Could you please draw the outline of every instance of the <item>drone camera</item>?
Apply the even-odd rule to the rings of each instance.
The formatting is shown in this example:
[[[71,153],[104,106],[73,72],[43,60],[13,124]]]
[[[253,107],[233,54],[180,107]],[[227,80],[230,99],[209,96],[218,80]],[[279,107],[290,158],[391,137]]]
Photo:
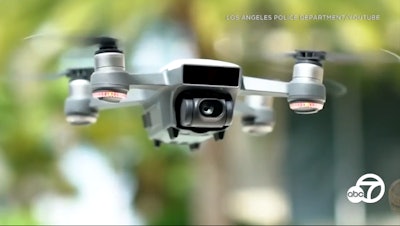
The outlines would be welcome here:
[[[180,127],[185,128],[199,128],[208,130],[219,129],[223,128],[230,125],[232,119],[233,113],[233,101],[230,95],[218,95],[216,92],[214,96],[209,90],[207,91],[200,92],[185,91],[180,94],[176,99],[177,112],[176,117]],[[209,95],[204,97],[205,93],[208,93]]]
[[[199,101],[199,109],[200,113],[203,117],[210,118],[217,118],[223,114],[225,109],[224,108],[225,101],[224,100],[212,99],[204,99]]]
[[[91,96],[91,92],[90,81],[83,79],[76,79],[69,82],[69,95],[65,102],[64,108],[67,122],[73,125],[83,125],[92,124],[97,121],[98,113],[97,109],[90,107]]]
[[[180,124],[185,127],[191,127],[214,128],[220,128],[225,126],[230,123],[228,119],[233,109],[233,105],[232,101],[222,99],[210,98],[194,98],[192,99],[183,99],[181,104],[180,111]]]

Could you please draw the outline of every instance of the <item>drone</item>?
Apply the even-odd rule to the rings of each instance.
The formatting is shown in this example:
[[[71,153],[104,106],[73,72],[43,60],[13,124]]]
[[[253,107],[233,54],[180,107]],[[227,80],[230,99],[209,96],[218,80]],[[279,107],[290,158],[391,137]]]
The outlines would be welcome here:
[[[208,59],[185,59],[173,61],[154,73],[130,73],[126,71],[124,53],[118,48],[117,39],[109,37],[96,37],[85,39],[90,44],[99,46],[94,55],[94,67],[70,69],[64,73],[69,79],[69,94],[65,101],[64,110],[67,122],[73,125],[86,125],[96,123],[100,111],[119,108],[139,106],[143,108],[142,117],[143,125],[149,136],[157,147],[164,143],[188,145],[190,149],[198,149],[201,143],[212,138],[217,141],[223,139],[226,131],[231,126],[234,115],[241,115],[243,131],[248,133],[261,135],[271,132],[274,126],[274,117],[270,99],[276,97],[287,98],[290,109],[299,114],[311,114],[316,113],[323,109],[326,98],[326,89],[323,83],[323,69],[322,62],[326,56],[325,51],[296,50],[291,56],[296,60],[293,67],[292,80],[288,82],[244,76],[240,66],[233,63]]]

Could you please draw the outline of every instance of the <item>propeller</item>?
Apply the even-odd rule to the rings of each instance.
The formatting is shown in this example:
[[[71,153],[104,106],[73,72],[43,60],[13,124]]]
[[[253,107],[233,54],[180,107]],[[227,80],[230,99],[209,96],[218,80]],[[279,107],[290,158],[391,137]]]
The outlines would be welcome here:
[[[46,34],[36,34],[27,37],[22,40],[27,41],[40,41],[45,40],[47,45],[48,40],[53,41],[64,41],[73,45],[83,47],[97,46],[98,48],[94,50],[96,54],[107,52],[114,52],[123,53],[118,47],[118,39],[112,37],[106,36],[86,36],[68,35]],[[76,68],[70,68],[66,70],[59,73],[42,76],[42,79],[47,80],[53,80],[65,76],[72,80],[81,78],[82,79],[90,80],[90,75],[94,72],[94,68],[90,67],[78,67]]]
[[[397,54],[391,51],[385,49],[381,49],[382,51],[393,56],[394,57],[398,60],[399,63],[400,61],[400,56]]]
[[[390,51],[385,49],[381,49],[381,55],[383,52],[385,57],[378,57],[378,55],[370,55],[366,54],[362,55],[355,55],[332,53],[328,53],[324,51],[297,50],[290,53],[286,53],[286,56],[294,58],[296,61],[296,63],[314,63],[320,65],[322,60],[325,60],[333,62],[339,62],[343,61],[350,62],[361,62],[370,60],[374,60],[376,62],[400,62],[400,56]],[[326,88],[328,94],[338,97],[343,95],[347,93],[347,88],[342,84],[333,80],[325,79],[324,84]]]
[[[96,54],[106,52],[118,52],[122,53],[122,51],[118,49],[118,48],[117,44],[118,40],[114,38],[105,36],[97,36],[92,37],[85,37],[81,38],[82,42],[87,45],[97,45],[100,47],[99,48],[96,52]]]
[[[90,80],[90,77],[94,71],[94,68],[88,67],[84,67],[82,68],[71,68],[66,70],[59,73],[53,74],[46,76],[46,79],[53,80],[58,79],[65,76],[71,80],[80,79]]]
[[[300,59],[309,59],[317,61],[325,60],[326,61],[336,63],[392,63],[400,61],[400,57],[392,52],[384,49],[379,50],[381,51],[376,51],[361,53],[342,53],[321,51],[303,50],[296,50],[291,52],[277,53],[265,53],[261,55],[264,60],[268,60],[275,61],[281,59],[281,60],[292,58],[297,60]]]
[[[60,40],[64,40],[70,42],[74,44],[85,46],[89,46],[98,45],[99,49],[95,52],[97,53],[106,52],[122,52],[122,51],[118,49],[118,39],[112,37],[106,36],[64,36],[60,35],[42,34],[36,34],[23,38],[27,41],[41,39]]]
[[[347,87],[344,85],[343,84],[331,79],[324,79],[324,81],[323,83],[326,89],[327,94],[335,97],[339,97],[345,95],[347,92]]]

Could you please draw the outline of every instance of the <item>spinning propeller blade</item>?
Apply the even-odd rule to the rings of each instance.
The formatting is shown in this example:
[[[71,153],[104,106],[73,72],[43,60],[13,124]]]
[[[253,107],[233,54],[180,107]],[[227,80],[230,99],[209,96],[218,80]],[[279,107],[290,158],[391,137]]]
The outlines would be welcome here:
[[[87,47],[95,45],[98,45],[99,48],[96,53],[99,52],[111,51],[118,52],[122,52],[122,51],[118,49],[118,46],[119,40],[115,38],[107,36],[89,36],[91,35],[85,36],[65,35],[43,34],[35,34],[37,35],[32,35],[25,38],[24,39],[25,41],[40,40],[44,40],[42,39],[48,40],[63,41],[72,43],[74,45],[80,46]]]
[[[279,53],[266,53],[261,55],[264,60],[269,60],[273,61],[289,59],[292,58],[297,59],[302,57],[306,54],[312,52],[322,54],[324,55],[322,60],[335,63],[392,63],[397,62],[400,60],[399,56],[390,51],[383,49],[375,51],[362,53],[345,53],[329,52],[319,51],[297,50],[289,52]]]
[[[90,77],[93,72],[94,72],[94,68],[87,67],[85,68],[71,68],[59,73],[49,75],[44,78],[46,79],[53,80],[58,79],[65,76],[70,79],[72,80],[77,79],[81,79],[90,80]]]
[[[324,79],[324,81],[323,83],[325,86],[327,94],[337,97],[339,97],[345,95],[347,92],[347,87],[341,83],[338,82],[334,80],[328,79]]]

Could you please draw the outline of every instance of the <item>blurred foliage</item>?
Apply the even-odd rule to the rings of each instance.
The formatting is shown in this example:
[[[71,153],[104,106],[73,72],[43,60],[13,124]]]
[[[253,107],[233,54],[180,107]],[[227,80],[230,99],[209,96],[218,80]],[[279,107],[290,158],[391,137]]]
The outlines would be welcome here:
[[[0,224],[3,225],[40,225],[34,218],[30,213],[29,210],[20,210],[12,211],[8,210],[1,213],[0,216]]]
[[[117,168],[128,170],[139,178],[139,193],[135,202],[152,224],[188,224],[189,220],[188,198],[191,186],[192,160],[186,149],[174,146],[163,146],[157,151],[147,137],[140,120],[140,109],[122,109],[102,112],[96,125],[79,128],[66,125],[63,114],[63,102],[67,94],[67,83],[65,79],[58,81],[46,81],[34,80],[49,71],[60,68],[59,60],[72,44],[68,43],[57,44],[57,40],[45,40],[48,48],[32,49],[36,40],[24,41],[23,38],[36,33],[63,35],[107,34],[121,37],[125,46],[135,46],[135,40],[155,21],[169,19],[178,21],[187,26],[195,34],[201,57],[240,62],[253,61],[247,58],[248,54],[260,56],[263,52],[289,50],[296,48],[318,48],[343,51],[355,51],[384,48],[400,51],[400,20],[400,0],[375,1],[371,0],[347,0],[331,1],[309,0],[302,1],[288,0],[249,1],[245,0],[227,1],[143,0],[139,1],[125,0],[112,1],[108,0],[20,0],[0,0],[0,109],[0,148],[10,170],[12,178],[8,190],[0,195],[7,197],[2,205],[27,204],[39,193],[51,189],[70,194],[74,189],[64,181],[56,165],[60,156],[76,143],[88,142],[109,156]],[[379,13],[383,18],[378,21],[353,21],[349,22],[331,21],[273,21],[269,22],[251,21],[227,21],[226,15],[259,14],[339,14]],[[0,215],[0,224],[35,224],[29,214],[12,213],[6,217]],[[256,63],[244,63],[244,69],[253,74],[267,73],[265,62],[255,59]],[[222,43],[222,52],[217,43]],[[132,53],[127,49],[128,56]]]

